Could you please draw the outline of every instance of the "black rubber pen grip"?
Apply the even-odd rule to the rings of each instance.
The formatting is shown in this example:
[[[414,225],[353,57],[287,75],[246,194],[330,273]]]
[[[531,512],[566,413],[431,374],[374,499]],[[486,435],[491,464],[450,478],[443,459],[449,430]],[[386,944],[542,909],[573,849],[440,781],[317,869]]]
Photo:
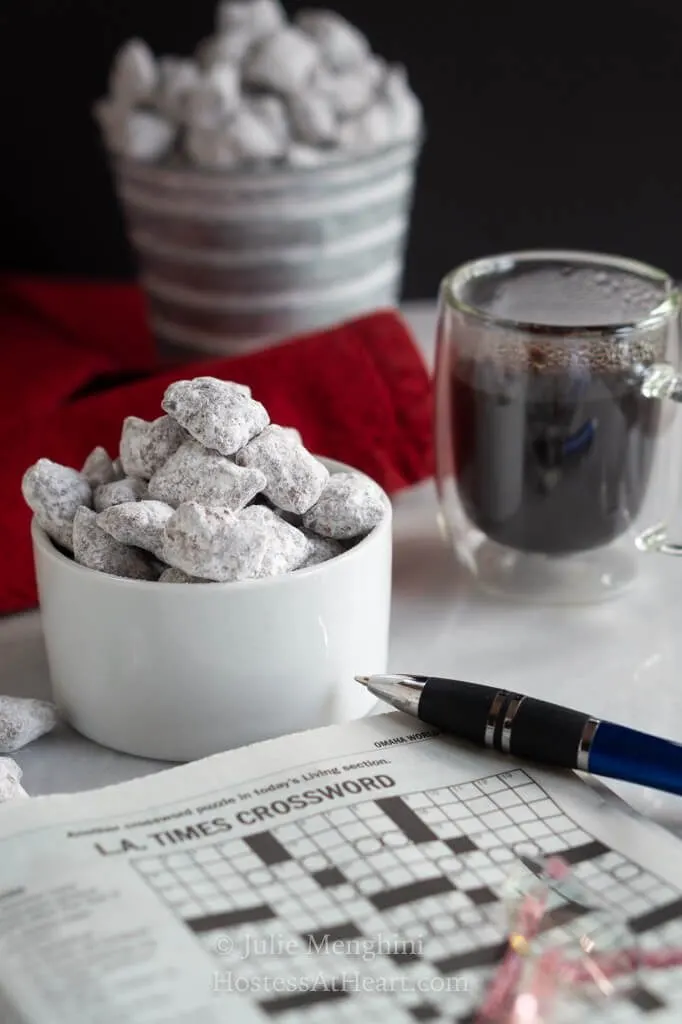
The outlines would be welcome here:
[[[545,764],[575,769],[582,736],[590,716],[557,705],[496,688],[457,681],[428,677],[419,704],[419,719],[454,735],[480,745],[488,745],[499,751]]]

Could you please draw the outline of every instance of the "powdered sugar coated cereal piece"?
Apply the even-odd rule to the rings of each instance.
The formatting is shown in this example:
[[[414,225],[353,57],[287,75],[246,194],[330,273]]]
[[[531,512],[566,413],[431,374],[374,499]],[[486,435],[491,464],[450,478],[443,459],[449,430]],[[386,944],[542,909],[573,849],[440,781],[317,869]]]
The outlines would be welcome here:
[[[148,555],[140,550],[120,543],[99,527],[97,513],[81,507],[76,514],[73,531],[74,555],[76,562],[90,569],[125,578],[144,580],[153,580],[158,577]]]
[[[95,105],[95,114],[103,133],[107,147],[116,155],[141,162],[153,162],[167,155],[171,149],[176,135],[176,127],[172,122],[152,110],[132,110],[116,102],[104,99]]]
[[[219,5],[216,20],[216,25],[218,32],[231,33],[246,33],[252,41],[272,34],[286,24],[286,15],[282,6],[277,0],[227,0]]]
[[[64,547],[71,549],[70,531],[76,513],[79,507],[92,505],[92,489],[86,478],[74,469],[57,464],[48,459],[41,459],[25,472],[22,482],[22,492],[24,499],[36,516],[37,520],[46,533]]]
[[[190,501],[195,501],[206,506],[218,506],[234,512],[248,504],[266,486],[266,476],[258,470],[240,467],[214,450],[207,450],[198,441],[191,440],[184,443],[154,476],[149,483],[149,497],[176,507]]]
[[[177,422],[167,415],[150,422],[132,416],[125,419],[120,443],[120,457],[122,466],[127,476],[149,480],[187,438],[187,434]]]
[[[153,53],[144,41],[136,38],[128,41],[121,47],[115,57],[111,72],[109,86],[111,95],[123,104],[131,107],[136,104],[148,101],[152,98],[158,79],[158,69]]]
[[[318,70],[313,81],[313,88],[329,98],[337,114],[342,118],[355,117],[369,108],[374,103],[384,72],[384,65],[376,58],[371,58],[360,68],[347,72],[331,74],[324,69]]]
[[[251,398],[250,389],[244,386],[210,377],[175,382],[167,389],[162,404],[163,409],[178,422],[198,441],[207,448],[213,449],[226,456],[232,455],[245,445],[269,424],[269,416],[263,405]]]
[[[303,517],[304,527],[324,537],[342,540],[364,536],[373,530],[381,521],[386,513],[385,500],[379,486],[369,479],[354,473],[338,473],[331,476],[318,502]]]
[[[26,798],[28,795],[21,785],[22,771],[18,764],[10,758],[4,757],[0,757],[0,804],[16,798]]]
[[[49,732],[55,727],[58,721],[58,714],[54,704],[36,699],[0,696],[0,754],[11,754]]]
[[[248,31],[244,30],[223,32],[206,38],[200,42],[195,51],[195,59],[202,70],[208,71],[214,66],[226,64],[237,65],[241,62],[254,41]]]
[[[316,94],[313,90],[306,90],[291,98],[289,102],[289,113],[296,138],[302,143],[312,146],[322,146],[334,144],[337,140],[339,135],[339,121],[334,104],[329,96]]]
[[[38,513],[34,513],[36,522],[53,541],[62,548],[69,552],[73,552],[73,523],[58,525],[59,524],[50,523]]]
[[[294,570],[300,567],[308,554],[308,543],[301,531],[278,516],[265,506],[250,506],[237,515],[241,527],[249,523],[265,528],[269,535],[270,540],[255,577],[259,578],[280,575]]]
[[[339,541],[334,539],[322,537],[307,530],[301,530],[307,542],[307,551],[305,559],[299,568],[308,568],[328,561],[344,553],[345,549]]]
[[[235,459],[238,465],[260,470],[268,481],[262,492],[275,505],[283,510],[300,514],[307,512],[318,500],[329,478],[329,473],[325,466],[292,438],[286,429],[272,424],[235,455]]]
[[[94,510],[99,513],[110,507],[125,503],[141,501],[148,497],[148,489],[147,482],[141,478],[126,477],[96,488],[94,492]]]
[[[206,583],[211,581],[189,575],[181,570],[172,567],[165,570],[159,578],[158,582],[170,584],[191,584]]]
[[[153,554],[158,558],[162,558],[165,525],[174,513],[173,508],[165,503],[153,500],[120,504],[107,509],[98,516],[97,523],[99,527],[120,543],[140,548]]]
[[[96,447],[87,458],[82,468],[81,472],[88,482],[93,488],[113,482],[117,478],[115,466],[107,451],[102,447]]]
[[[358,67],[368,58],[371,52],[369,42],[359,30],[339,14],[329,10],[307,9],[298,13],[295,20],[296,25],[307,35],[314,39],[318,46],[323,60],[327,66],[336,71],[347,71]]]
[[[284,95],[298,94],[311,79],[320,59],[319,50],[313,40],[294,26],[289,26],[266,38],[247,54],[243,67],[244,83],[250,86],[265,88]]]
[[[185,120],[188,96],[198,84],[200,79],[200,72],[195,63],[191,60],[174,57],[166,57],[159,60],[158,75],[158,82],[154,97],[156,107],[160,113],[177,123]]]
[[[273,95],[250,96],[245,104],[246,108],[262,123],[268,128],[278,147],[278,152],[283,153],[290,140],[290,127],[286,104],[282,98]]]
[[[410,87],[405,68],[400,65],[394,65],[388,68],[381,87],[380,94],[384,102],[389,115],[392,135],[396,141],[409,141],[418,136],[423,122],[423,110],[420,102]]]
[[[224,508],[206,507],[192,501],[182,504],[167,524],[164,551],[165,562],[191,575],[218,582],[238,581],[255,577],[259,571],[272,540],[272,533],[260,523],[243,520]]]
[[[318,167],[325,163],[328,158],[328,152],[315,147],[302,144],[294,143],[289,148],[286,155],[287,163],[293,167],[304,168],[313,168]]]
[[[266,161],[277,159],[284,155],[289,139],[282,135],[281,131],[258,113],[256,107],[244,105],[224,129],[226,138],[230,141],[240,162]]]
[[[227,119],[239,112],[241,96],[238,68],[230,64],[217,64],[210,67],[198,80],[196,84],[189,92],[186,99],[186,119],[189,126],[216,129]]]
[[[241,158],[236,144],[225,128],[219,132],[214,129],[200,126],[191,126],[185,135],[184,144],[187,155],[192,162],[199,167],[216,170],[226,170],[238,166]]]
[[[360,152],[368,152],[389,144],[394,140],[392,132],[391,115],[386,105],[382,103],[376,103],[357,117],[348,120],[342,124],[339,135],[340,144],[345,149]]]

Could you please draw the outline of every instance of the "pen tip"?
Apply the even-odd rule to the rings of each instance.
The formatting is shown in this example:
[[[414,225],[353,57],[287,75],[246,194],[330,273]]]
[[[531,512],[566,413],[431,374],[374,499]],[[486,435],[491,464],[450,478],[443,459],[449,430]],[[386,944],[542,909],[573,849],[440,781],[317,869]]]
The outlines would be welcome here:
[[[357,682],[365,686],[367,686],[370,680],[370,676],[356,676],[355,679]]]

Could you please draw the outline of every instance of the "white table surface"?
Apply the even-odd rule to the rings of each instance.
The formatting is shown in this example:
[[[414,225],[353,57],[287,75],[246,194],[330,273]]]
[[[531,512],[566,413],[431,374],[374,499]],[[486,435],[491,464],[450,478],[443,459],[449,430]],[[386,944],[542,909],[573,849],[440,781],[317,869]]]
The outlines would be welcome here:
[[[394,671],[439,674],[495,684],[578,708],[591,714],[682,740],[682,561],[658,555],[642,556],[641,575],[632,589],[611,602],[585,607],[540,607],[501,602],[473,590],[451,561],[437,531],[435,489],[430,482],[400,495],[395,502],[395,552],[390,667]],[[15,755],[24,770],[24,784],[30,795],[90,789],[154,772],[164,765],[123,755],[98,747],[65,726]],[[49,697],[50,687],[38,613],[0,619],[0,694]],[[682,833],[682,799],[623,784],[613,787],[637,808]],[[434,307],[417,304],[405,311],[430,363],[433,358]]]

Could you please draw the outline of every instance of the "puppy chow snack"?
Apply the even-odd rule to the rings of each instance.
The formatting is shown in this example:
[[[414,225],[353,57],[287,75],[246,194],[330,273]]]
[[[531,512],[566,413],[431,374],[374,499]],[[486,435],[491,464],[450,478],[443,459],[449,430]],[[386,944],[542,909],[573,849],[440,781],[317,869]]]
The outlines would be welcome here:
[[[297,429],[270,423],[269,414],[246,386],[206,376],[172,383],[162,400],[166,414],[150,422],[132,416],[124,419],[119,459],[112,461],[106,450],[98,446],[86,459],[82,472],[42,459],[24,475],[23,493],[37,520],[60,547],[73,552],[74,561],[92,570],[131,579],[163,583],[228,582],[281,575],[334,559],[374,528],[386,512],[384,496],[376,484],[356,473],[330,474],[326,466],[307,450]],[[126,469],[135,475],[121,476]]]
[[[308,530],[302,529],[301,531],[307,543],[307,549],[305,559],[298,568],[308,568],[323,563],[344,553],[345,549],[340,541],[325,537],[315,534]]]
[[[139,39],[132,39],[122,46],[115,58],[110,77],[110,93],[113,98],[123,104],[132,104],[150,101],[158,84],[158,68],[154,55],[145,42]]]
[[[190,584],[205,583],[210,581],[191,576],[179,569],[171,568],[167,568],[162,573],[159,578],[158,582],[172,584]]]
[[[295,20],[296,26],[316,42],[322,62],[334,72],[346,72],[362,66],[371,55],[369,43],[362,33],[341,16],[332,11],[315,9],[305,9],[298,14]]]
[[[260,470],[267,480],[262,492],[272,503],[283,511],[301,514],[309,510],[319,498],[329,478],[328,470],[301,445],[295,441],[287,430],[272,424],[264,430],[238,453],[235,458],[238,465]]]
[[[120,480],[116,480],[109,484],[102,485],[95,489],[93,505],[96,512],[101,512],[110,507],[121,504],[143,500],[148,497],[148,488],[147,481],[139,478],[125,477]]]
[[[96,447],[87,458],[81,470],[82,474],[93,488],[113,482],[117,479],[117,468],[104,447]]]
[[[339,473],[331,476],[319,500],[303,517],[303,526],[321,536],[340,540],[351,539],[367,534],[379,524],[385,514],[385,507],[382,492],[374,482],[369,479],[354,473]]]
[[[26,798],[28,795],[21,784],[22,774],[22,770],[16,762],[10,758],[6,757],[0,757],[0,804],[19,797]]]
[[[180,506],[166,526],[164,552],[164,560],[173,567],[178,568],[190,575],[217,582],[237,581],[252,578],[258,574],[271,538],[265,527],[259,524],[247,522],[240,527],[238,516],[224,508],[205,507],[195,502],[189,502]]]
[[[250,506],[239,514],[240,525],[251,523],[265,528],[270,537],[270,542],[256,575],[257,578],[279,575],[293,571],[301,566],[309,554],[308,542],[301,531],[264,506]]]
[[[132,502],[112,506],[102,512],[97,518],[97,526],[122,544],[142,549],[161,559],[163,555],[164,527],[175,511],[171,506],[155,500],[143,500],[138,502]]]
[[[156,58],[144,42],[132,39],[117,53],[110,78],[109,94],[94,106],[106,145],[115,155],[138,161],[225,171],[264,166],[311,168],[419,138],[423,113],[400,65],[391,66],[373,53],[368,39],[354,26],[335,11],[311,8],[300,10],[290,22],[279,0],[228,0],[218,5],[214,34],[202,40],[192,56]]]
[[[57,464],[48,459],[41,459],[25,472],[22,482],[22,493],[25,501],[34,513],[39,524],[47,534],[63,547],[72,550],[73,546],[71,537],[73,521],[77,511],[82,506],[91,507],[93,498],[91,485],[83,474],[74,469]]]
[[[186,442],[174,453],[149,482],[149,497],[176,507],[188,501],[195,501],[203,505],[221,507],[233,512],[245,507],[266,485],[266,476],[257,469],[242,468],[215,450],[205,448],[194,439]]]
[[[0,754],[12,754],[52,730],[58,722],[58,715],[55,707],[52,703],[31,698],[23,698],[7,696],[0,696]]]
[[[76,562],[90,569],[125,578],[141,580],[153,580],[157,578],[157,574],[147,553],[114,540],[109,534],[99,527],[97,513],[82,506],[75,516],[73,530],[74,557]]]
[[[276,0],[228,0],[219,4],[216,19],[216,26],[218,31],[224,33],[245,33],[252,43],[275,33],[286,24],[286,16],[282,5]]]
[[[187,434],[177,422],[168,416],[163,416],[151,422],[147,422],[137,417],[130,416],[124,421],[120,443],[120,457],[122,468],[128,477],[149,480],[156,473],[187,438]]]
[[[114,101],[103,100],[95,106],[95,114],[108,147],[115,155],[144,163],[149,163],[161,160],[171,152],[176,136],[177,130],[173,122],[155,111],[143,109],[131,109]]]
[[[232,455],[245,445],[269,424],[269,417],[265,408],[251,397],[250,389],[244,386],[210,377],[202,377],[191,380],[184,380],[173,383],[167,390],[162,403],[163,409],[203,446],[215,450],[226,457]]]

